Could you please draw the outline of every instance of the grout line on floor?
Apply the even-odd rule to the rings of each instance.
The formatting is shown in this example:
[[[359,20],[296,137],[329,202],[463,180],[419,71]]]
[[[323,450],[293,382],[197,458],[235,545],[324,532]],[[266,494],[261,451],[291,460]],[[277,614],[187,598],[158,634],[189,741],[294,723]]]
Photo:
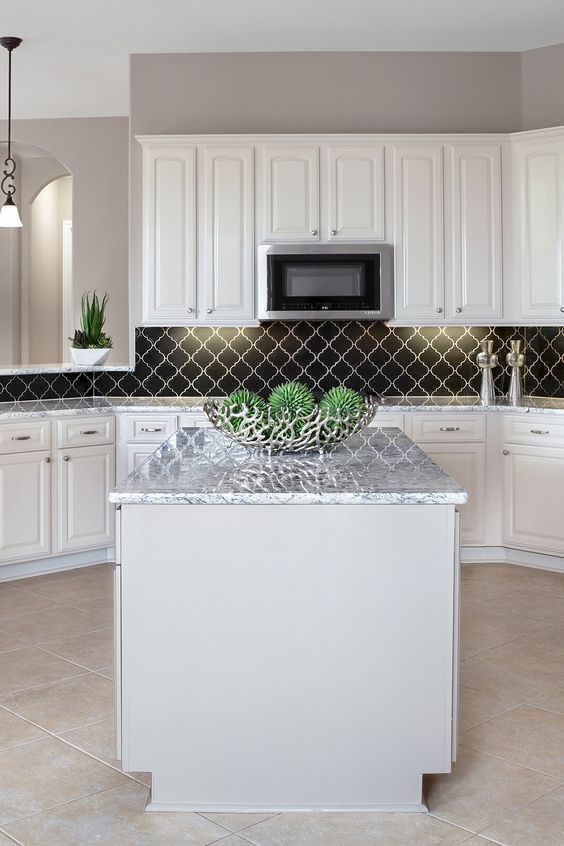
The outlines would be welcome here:
[[[6,837],[12,842],[16,844],[18,845],[16,846],[25,846],[25,844],[21,841],[17,839],[13,835],[7,834],[9,833],[3,829],[5,828],[0,827],[0,833]]]
[[[13,824],[39,816],[50,811],[52,811],[83,800],[109,791],[126,785],[115,784],[97,791],[78,796],[64,802],[60,803],[44,808],[39,811],[16,818],[7,822],[2,823],[2,826],[6,828]],[[11,835],[6,830],[6,834],[13,839],[13,835]],[[46,846],[51,846],[51,844],[46,844]]]
[[[67,681],[72,679],[79,678],[85,675],[93,673],[92,671],[86,670],[83,672],[79,672],[69,676],[49,682],[25,688],[20,688],[4,693],[0,694],[0,705],[3,705],[3,700],[13,695],[16,695],[22,693],[28,693],[38,689],[47,687]],[[77,669],[83,669],[85,668],[77,667]]]
[[[547,776],[560,782],[556,787],[560,787],[564,785],[564,776],[556,775],[553,773],[538,769],[514,760],[511,758],[505,758],[488,751],[464,744],[461,738],[459,738],[459,746],[495,759],[518,766],[535,773]],[[549,792],[555,788],[551,788]]]
[[[98,673],[99,671],[87,667],[83,664],[81,664],[76,660],[62,656],[57,653],[45,648],[45,646],[38,646],[37,648],[53,656],[70,663],[85,670],[86,672],[91,673]],[[93,634],[96,632],[88,632],[87,634]],[[102,631],[105,629],[100,629],[96,631]],[[110,628],[110,626],[106,626],[105,628]],[[107,669],[106,667],[98,669]],[[81,638],[81,635],[76,636]]]

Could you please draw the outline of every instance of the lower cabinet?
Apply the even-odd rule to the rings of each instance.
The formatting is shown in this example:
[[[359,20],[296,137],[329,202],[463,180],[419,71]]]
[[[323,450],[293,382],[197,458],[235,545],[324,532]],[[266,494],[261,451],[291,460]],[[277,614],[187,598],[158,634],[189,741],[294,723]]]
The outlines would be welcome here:
[[[16,559],[42,557],[50,554],[51,487],[50,456],[48,450],[18,454],[0,455],[0,562]]]
[[[507,443],[503,452],[504,462],[504,502],[503,543],[507,546],[527,549],[547,554],[564,555],[564,449],[556,447],[546,447]]]
[[[468,492],[468,503],[458,507],[460,514],[460,536],[462,545],[478,545],[485,542],[486,523],[485,518],[485,444],[480,443],[470,444],[427,444],[422,447],[437,464]]]
[[[112,444],[59,450],[58,463],[58,494],[59,530],[58,546],[60,553],[99,546],[111,546],[114,538],[114,509],[108,500],[108,494],[115,481],[115,450]]]

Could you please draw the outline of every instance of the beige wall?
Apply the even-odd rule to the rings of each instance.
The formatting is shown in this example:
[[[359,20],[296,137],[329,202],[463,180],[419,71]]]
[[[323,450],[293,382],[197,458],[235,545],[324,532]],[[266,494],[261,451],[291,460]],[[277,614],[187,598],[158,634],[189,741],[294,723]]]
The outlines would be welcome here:
[[[81,292],[94,288],[109,292],[110,298],[107,327],[115,343],[110,363],[125,363],[129,361],[128,327],[128,117],[112,118],[89,118],[22,120],[14,121],[13,136],[15,140],[42,148],[64,164],[73,176],[73,265],[75,321],[78,325]],[[0,137],[6,137],[5,123],[0,121]]]
[[[527,51],[521,54],[521,65],[522,75],[521,86],[522,108],[522,129],[533,129],[564,125],[564,43],[544,48]]]

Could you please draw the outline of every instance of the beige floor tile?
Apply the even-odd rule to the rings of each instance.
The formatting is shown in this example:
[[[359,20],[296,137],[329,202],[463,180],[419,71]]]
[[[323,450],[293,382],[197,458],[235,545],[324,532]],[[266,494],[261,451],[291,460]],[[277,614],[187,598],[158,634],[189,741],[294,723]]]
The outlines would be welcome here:
[[[2,621],[2,630],[15,637],[21,638],[34,644],[39,645],[55,639],[70,637],[107,627],[107,623],[103,618],[76,608],[66,607],[62,609],[58,608],[19,616]]]
[[[479,605],[482,609],[515,616],[527,621],[544,623],[546,625],[562,625],[564,618],[564,594],[537,591],[524,587],[517,587],[507,592],[503,597],[496,597]]]
[[[544,623],[535,622],[516,616],[508,614],[500,614],[496,611],[491,609],[491,603],[487,603],[488,608],[483,604],[463,609],[461,615],[461,645],[460,654],[462,659],[505,644],[546,627]]]
[[[114,704],[114,687],[112,682],[96,674],[88,674],[3,697],[0,703],[12,711],[48,730],[57,733],[94,723],[112,717]]]
[[[49,652],[75,662],[88,669],[93,670],[105,669],[113,664],[114,654],[114,648],[113,627],[108,627],[94,632],[69,638],[45,642],[41,647]]]
[[[430,812],[443,820],[477,832],[504,816],[507,811],[546,793],[558,786],[558,780],[515,764],[488,756],[474,750],[461,747],[452,774],[431,776],[426,779],[426,798]]]
[[[468,688],[461,685],[459,689],[459,731],[462,732],[491,718],[507,710],[511,707],[511,703],[497,696]]]
[[[241,837],[236,834],[232,834],[214,843],[214,846],[249,846],[249,841]],[[1,840],[0,845],[1,846]]]
[[[0,654],[7,652],[12,651],[26,647],[28,644],[25,642],[12,636],[0,631]]]
[[[8,822],[72,800],[128,781],[124,775],[69,747],[57,739],[52,738],[12,748],[0,753],[0,824],[4,826]],[[57,843],[46,839],[44,843]]]
[[[476,583],[489,586],[493,588],[501,586],[509,591],[517,587],[547,592],[564,594],[564,573],[552,572],[535,568],[521,566],[508,563],[483,563],[462,566],[462,576],[463,584]]]
[[[30,585],[22,589],[27,593],[47,598],[60,604],[76,605],[103,597],[112,589],[107,576],[101,578],[76,575],[65,579],[59,579],[36,585]]]
[[[99,674],[113,681],[115,680],[115,670],[113,667],[109,667],[97,671]]]
[[[63,659],[45,652],[37,647],[30,646],[20,650],[0,654],[0,697],[14,692],[43,685],[86,673],[84,669]]]
[[[121,762],[115,756],[115,730],[114,719],[103,721],[77,729],[60,733],[60,738],[72,744],[83,751],[96,757],[104,762],[121,769]],[[151,783],[151,773],[131,772],[130,776],[135,778],[150,787]]]
[[[120,786],[6,826],[6,831],[28,846],[46,846],[50,844],[58,846],[106,846],[205,846],[229,835],[227,831],[202,816],[192,813],[145,813],[144,809],[149,790],[133,781],[125,786]]]
[[[22,614],[27,614],[50,609],[59,609],[60,605],[49,599],[21,589],[14,589],[0,594],[0,621],[4,622],[6,620]]]
[[[9,837],[5,834],[0,832],[0,846],[14,846],[14,844],[18,841],[16,841]]]
[[[474,835],[464,842],[463,846],[492,846],[493,841],[484,837],[480,835]]]
[[[515,704],[523,702],[532,696],[536,696],[564,683],[564,662],[560,659],[564,651],[564,629],[560,627],[552,627],[461,661],[460,674],[461,683],[468,687],[497,695]]]
[[[558,687],[530,700],[530,704],[563,714],[564,714],[564,684]]]
[[[97,615],[104,618],[108,623],[112,623],[114,619],[114,601],[113,594],[109,594],[84,603],[80,603],[77,607],[83,610]]]
[[[206,813],[202,815],[232,832],[236,833],[256,825],[261,822],[276,816],[275,814],[231,813]]]
[[[45,732],[23,719],[10,713],[4,709],[0,708],[0,751],[26,743],[48,737]]]
[[[468,832],[424,814],[382,814],[366,813],[344,814],[290,813],[277,816],[244,831],[244,837],[257,846],[346,846],[405,846],[410,843],[419,846],[450,846],[461,843],[470,836]]]
[[[460,741],[463,746],[468,746],[559,778],[564,780],[564,716],[530,706],[521,706],[461,734]]]
[[[483,832],[484,836],[507,846],[562,846],[564,839],[564,787],[553,791],[523,807],[516,809],[505,817]]]

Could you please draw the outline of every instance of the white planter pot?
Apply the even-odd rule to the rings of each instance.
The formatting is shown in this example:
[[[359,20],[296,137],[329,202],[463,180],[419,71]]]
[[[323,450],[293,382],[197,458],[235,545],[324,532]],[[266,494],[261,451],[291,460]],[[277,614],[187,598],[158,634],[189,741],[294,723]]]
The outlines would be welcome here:
[[[99,348],[83,349],[70,347],[70,350],[73,363],[80,366],[90,366],[103,365],[107,360],[112,349],[106,348]]]

